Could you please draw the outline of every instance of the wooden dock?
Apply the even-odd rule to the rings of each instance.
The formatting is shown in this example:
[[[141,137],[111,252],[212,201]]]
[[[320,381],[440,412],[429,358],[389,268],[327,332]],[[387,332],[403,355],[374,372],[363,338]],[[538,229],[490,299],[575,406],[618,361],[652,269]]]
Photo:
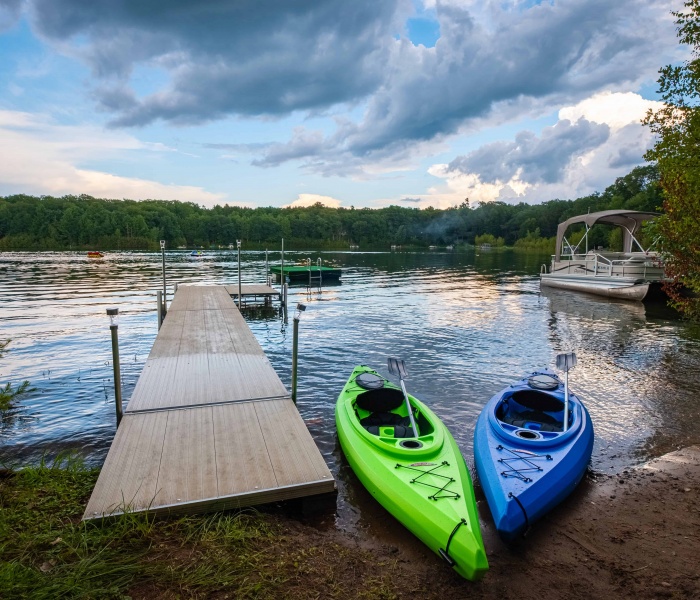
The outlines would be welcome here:
[[[215,511],[332,492],[336,489],[334,479],[285,388],[224,286],[180,286],[135,388],[82,519],[94,519],[127,511],[177,514]]]
[[[271,304],[274,297],[275,298],[281,299],[280,291],[273,288],[267,285],[259,285],[243,284],[240,289],[243,304],[246,304],[250,299],[254,302],[258,302],[261,297],[266,304]],[[237,302],[239,290],[237,285],[225,286],[226,292]]]

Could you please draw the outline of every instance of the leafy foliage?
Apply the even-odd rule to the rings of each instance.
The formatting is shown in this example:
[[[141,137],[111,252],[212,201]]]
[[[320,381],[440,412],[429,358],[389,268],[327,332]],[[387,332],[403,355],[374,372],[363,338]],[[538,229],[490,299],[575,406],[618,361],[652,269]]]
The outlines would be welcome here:
[[[472,208],[466,200],[460,206],[444,210],[391,206],[379,209],[331,208],[319,204],[303,208],[249,208],[222,206],[206,209],[192,203],[155,200],[140,201],[95,199],[89,196],[39,197],[20,195],[0,197],[0,250],[23,249],[47,250],[80,249],[159,249],[158,240],[165,239],[169,248],[180,246],[197,247],[226,246],[241,238],[248,248],[276,244],[283,238],[288,248],[307,246],[342,248],[354,244],[384,247],[391,245],[418,246],[474,243],[477,235],[489,234],[511,245],[539,229],[542,238],[554,237],[559,221],[584,212],[614,208],[654,210],[661,204],[655,166],[635,168],[630,174],[620,178],[602,193],[573,200],[553,200],[536,205],[493,202]]]
[[[692,48],[691,59],[680,65],[670,65],[660,69],[659,90],[665,105],[656,112],[650,111],[644,121],[658,137],[656,144],[645,156],[646,160],[655,161],[660,174],[660,182],[665,194],[664,209],[666,214],[656,222],[652,231],[658,233],[668,266],[667,273],[673,280],[667,287],[675,307],[692,319],[700,320],[700,0],[688,0],[683,4],[686,10],[672,13],[677,19],[679,42]]]

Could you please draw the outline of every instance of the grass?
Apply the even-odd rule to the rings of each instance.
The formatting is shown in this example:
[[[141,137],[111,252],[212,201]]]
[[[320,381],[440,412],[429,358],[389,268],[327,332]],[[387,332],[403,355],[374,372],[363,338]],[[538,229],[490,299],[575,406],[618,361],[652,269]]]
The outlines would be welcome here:
[[[151,515],[129,513],[113,519],[85,523],[80,520],[99,471],[86,468],[76,456],[62,455],[53,461],[16,471],[5,471],[0,474],[0,593],[3,599],[52,599],[67,598],[95,599],[258,598],[397,598],[400,579],[396,574],[397,565],[375,560],[366,552],[350,549],[310,528],[278,515],[250,511],[155,520]]]

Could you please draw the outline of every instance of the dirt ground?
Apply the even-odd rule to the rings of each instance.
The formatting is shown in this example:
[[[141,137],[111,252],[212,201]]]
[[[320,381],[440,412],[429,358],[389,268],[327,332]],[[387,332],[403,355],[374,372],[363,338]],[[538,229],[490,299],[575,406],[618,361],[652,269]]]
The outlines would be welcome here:
[[[477,598],[506,600],[576,598],[586,599],[631,598],[700,598],[700,446],[694,446],[666,455],[645,465],[614,476],[592,475],[585,479],[571,497],[535,525],[526,537],[515,546],[506,546],[496,534],[485,500],[478,500],[490,570],[482,581],[475,583],[463,580],[387,515],[380,530],[345,532],[335,527],[320,528],[292,518],[285,519],[286,541],[296,547],[355,547],[364,558],[349,565],[337,564],[337,571],[348,598],[365,597],[382,570],[390,566],[396,585],[384,586],[374,597],[384,597],[440,599]],[[309,588],[309,597],[319,597]]]

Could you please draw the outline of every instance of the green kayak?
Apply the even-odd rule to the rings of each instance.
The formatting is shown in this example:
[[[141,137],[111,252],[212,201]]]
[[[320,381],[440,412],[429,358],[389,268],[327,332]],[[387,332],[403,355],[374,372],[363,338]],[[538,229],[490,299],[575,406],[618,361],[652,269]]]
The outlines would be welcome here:
[[[402,390],[368,367],[359,365],[354,370],[338,398],[335,415],[339,440],[346,458],[363,485],[388,511],[463,577],[472,580],[480,579],[488,568],[478,517],[472,482],[464,460],[452,436],[435,414],[417,399],[409,395],[418,434],[414,437]]]

